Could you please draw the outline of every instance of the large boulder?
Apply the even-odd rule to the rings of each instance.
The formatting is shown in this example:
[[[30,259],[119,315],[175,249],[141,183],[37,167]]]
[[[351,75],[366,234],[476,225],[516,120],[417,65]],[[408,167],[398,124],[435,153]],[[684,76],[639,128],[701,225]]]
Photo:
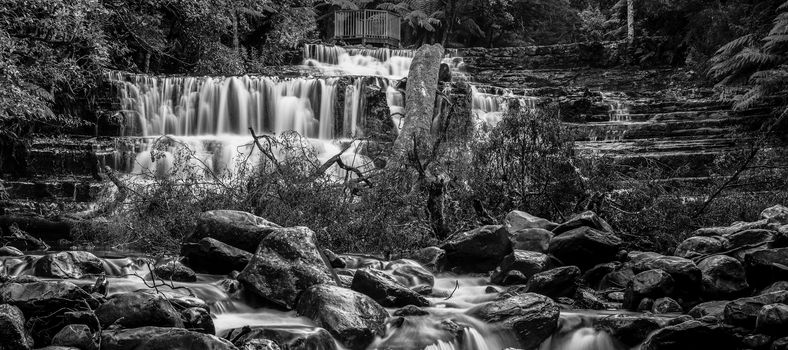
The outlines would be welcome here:
[[[70,279],[79,279],[86,275],[93,274],[99,274],[104,272],[102,261],[97,257],[91,253],[80,251],[65,251],[62,252],[47,254],[40,258],[35,264],[35,272],[36,276],[43,277]]]
[[[662,314],[681,313],[683,310],[680,304],[675,300],[669,297],[657,298],[659,299],[654,300],[651,311],[656,314]]]
[[[624,297],[624,307],[631,310],[635,310],[643,298],[649,298],[653,299],[672,295],[674,290],[675,284],[673,279],[669,273],[659,269],[655,269],[638,273],[627,286]]]
[[[739,232],[726,236],[729,243],[728,248],[733,252],[729,254],[743,262],[747,254],[764,249],[775,248],[779,247],[778,243],[781,236],[777,231],[762,229],[753,229]]]
[[[508,298],[494,301],[471,308],[466,313],[483,321],[513,332],[518,340],[521,348],[530,349],[538,347],[542,342],[553,334],[557,326],[560,310],[558,306],[549,298],[538,294],[530,293],[524,293],[512,296]]]
[[[505,226],[511,233],[525,229],[535,229],[552,230],[556,228],[558,224],[543,218],[532,215],[526,212],[514,210],[508,213],[505,218]]]
[[[763,306],[759,311],[756,320],[756,331],[760,333],[781,337],[782,336],[788,336],[788,305],[781,303],[776,303]]]
[[[549,249],[549,253],[553,255],[564,264],[577,266],[583,270],[590,268],[598,264],[609,262],[614,260],[621,247],[622,243],[621,239],[615,235],[611,233],[594,229],[586,226],[582,226],[562,233],[554,237],[551,241]]]
[[[276,325],[274,326],[261,326],[237,328],[229,330],[223,337],[232,340],[233,344],[242,349],[258,349],[260,348],[248,346],[258,341],[265,340],[273,342],[277,348],[289,350],[337,350],[336,343],[329,332],[322,328],[315,328],[300,326]]]
[[[771,284],[767,287],[762,289],[755,294],[759,295],[766,294],[774,292],[788,290],[788,281],[778,281]]]
[[[233,271],[240,271],[244,269],[252,257],[252,254],[246,251],[224,243],[213,238],[206,237],[195,243],[185,243],[181,249],[181,255],[185,258],[184,262],[193,269],[198,272],[216,274],[228,274]]]
[[[95,310],[95,313],[102,327],[106,328],[114,324],[127,328],[131,328],[147,326],[168,327],[183,327],[184,325],[180,313],[175,309],[170,301],[162,295],[146,292],[130,292],[113,295],[110,299]]]
[[[624,314],[617,314],[601,317],[594,322],[594,329],[603,330],[628,347],[634,347],[640,344],[653,332],[661,328],[666,326],[668,322],[668,318],[650,315]]]
[[[211,335],[187,330],[180,328],[150,327],[141,327],[128,329],[106,330],[101,333],[101,350],[238,350],[230,341]]]
[[[679,257],[671,256],[665,256],[657,254],[642,254],[630,262],[635,273],[639,273],[647,270],[660,269],[670,274],[675,282],[677,292],[682,292],[688,294],[692,294],[700,290],[702,278],[702,273],[695,263],[691,260]]]
[[[780,291],[756,296],[737,299],[730,302],[725,306],[724,317],[725,322],[732,325],[752,329],[755,327],[758,314],[761,309],[766,305],[778,303],[788,303],[788,291]]]
[[[171,260],[158,265],[154,268],[154,272],[157,278],[165,280],[170,280],[180,282],[195,282],[197,279],[196,273],[191,269],[179,261],[175,260]]]
[[[21,310],[15,306],[7,304],[0,304],[0,349],[15,350],[30,350],[33,346],[33,340],[25,328],[25,319]]]
[[[71,311],[97,307],[99,303],[96,299],[81,288],[71,282],[63,281],[39,281],[28,283],[7,283],[0,285],[0,303],[5,303],[14,305],[20,308],[27,318],[40,315],[52,314],[61,309],[72,309]]]
[[[700,319],[706,317],[712,317],[719,321],[723,321],[724,319],[725,308],[729,301],[709,301],[698,304],[689,310],[688,314],[696,319]]]
[[[707,299],[723,299],[741,296],[749,290],[749,286],[746,280],[745,272],[744,268],[740,262],[734,258],[723,255],[717,255],[706,258],[697,265],[702,274],[703,292]]]
[[[446,262],[446,253],[443,249],[433,246],[423,248],[412,254],[410,258],[422,264],[433,271],[438,272],[443,270],[445,266]]]
[[[281,228],[281,226],[247,212],[231,210],[214,210],[200,213],[195,230],[186,240],[190,242],[197,242],[203,238],[209,237],[230,245],[244,250],[248,252],[255,252],[260,242],[271,232],[277,228]]]
[[[447,268],[458,268],[463,271],[472,272],[487,272],[495,268],[505,256],[512,252],[512,246],[508,236],[508,232],[504,226],[496,225],[488,225],[470,231],[458,233],[450,237],[441,247],[446,253]]]
[[[555,235],[559,235],[576,229],[582,227],[588,227],[600,231],[609,233],[613,233],[613,229],[607,222],[592,211],[586,211],[576,215],[552,230]]]
[[[760,217],[763,219],[767,220],[771,223],[775,223],[783,225],[788,224],[788,207],[781,205],[775,205],[765,209],[761,212]]]
[[[548,230],[539,228],[525,228],[514,231],[510,231],[510,238],[514,250],[522,250],[538,252],[547,252],[550,242],[554,236],[552,232]]]
[[[368,269],[360,269],[355,272],[351,285],[351,289],[364,294],[370,297],[383,306],[388,307],[402,307],[407,305],[424,306],[428,306],[429,302],[424,297],[409,289],[387,274],[380,270]]]
[[[720,236],[694,236],[688,238],[678,245],[673,255],[685,258],[692,259],[717,253],[723,251],[728,244],[727,239]]]
[[[100,335],[98,334],[94,335],[89,327],[84,324],[70,324],[60,330],[52,339],[52,345],[67,347],[74,347],[83,350],[94,350],[98,349],[98,341],[100,341]]]
[[[368,296],[351,290],[333,285],[322,284],[312,286],[305,291],[300,298],[296,309],[298,313],[313,320],[318,326],[326,329],[339,341],[345,346],[351,349],[364,349],[374,340],[375,336],[383,332],[386,320],[389,315],[385,309]]]
[[[747,274],[748,281],[755,287],[763,287],[777,281],[784,280],[788,280],[788,248],[779,248],[775,249],[768,249],[760,250],[746,254],[744,259],[744,263]]]
[[[517,271],[521,273],[527,281],[532,276],[540,272],[544,271],[550,267],[550,258],[545,254],[533,251],[519,250],[515,250],[505,257],[491,275],[491,283],[496,284],[502,284],[507,273],[513,271]]]
[[[184,323],[184,327],[190,330],[208,334],[215,334],[215,326],[209,311],[203,308],[197,307],[190,307],[181,311],[181,317]]]
[[[337,284],[336,280],[332,270],[324,260],[317,246],[315,235],[311,230],[305,227],[294,227],[292,228],[277,228],[262,240],[254,256],[238,277],[248,290],[272,304],[282,308],[293,309],[296,301],[301,292],[314,285],[321,284]]]
[[[532,276],[528,281],[526,285],[526,291],[547,296],[554,299],[574,295],[577,288],[581,272],[579,268],[575,266],[565,266],[538,273]]]
[[[676,325],[664,327],[651,334],[645,341],[640,348],[642,350],[675,350],[698,349],[733,350],[738,349],[738,342],[735,337],[722,326],[714,324],[708,324],[693,320],[684,322]]]

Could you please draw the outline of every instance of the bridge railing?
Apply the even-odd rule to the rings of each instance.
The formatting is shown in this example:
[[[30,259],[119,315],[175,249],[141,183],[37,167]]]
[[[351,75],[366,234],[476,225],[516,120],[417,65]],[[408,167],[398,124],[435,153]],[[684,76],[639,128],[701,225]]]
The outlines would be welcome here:
[[[394,46],[399,46],[400,36],[401,17],[388,11],[380,10],[361,10],[351,11],[343,10],[334,13],[334,39],[344,41],[349,43],[374,44],[384,44]]]

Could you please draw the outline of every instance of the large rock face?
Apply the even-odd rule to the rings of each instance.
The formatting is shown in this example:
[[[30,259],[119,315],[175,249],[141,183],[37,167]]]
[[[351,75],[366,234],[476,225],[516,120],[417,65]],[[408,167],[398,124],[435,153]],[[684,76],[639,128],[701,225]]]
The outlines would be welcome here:
[[[532,276],[549,268],[550,264],[550,258],[545,254],[532,251],[518,250],[514,250],[511,254],[507,255],[501,262],[501,263],[495,270],[491,276],[491,283],[496,284],[502,284],[507,274],[512,271],[519,271],[527,281]]]
[[[247,212],[231,210],[215,210],[202,213],[199,217],[195,231],[186,241],[196,242],[204,238],[209,237],[230,245],[244,250],[248,252],[254,252],[263,238],[265,238],[272,230],[281,226]]]
[[[296,227],[292,228],[277,228],[262,240],[254,256],[238,278],[250,291],[274,305],[288,309],[293,309],[300,293],[312,286],[318,284],[336,284],[333,272],[324,260],[316,244],[314,233],[306,227]]]
[[[665,327],[658,330],[648,337],[641,347],[641,350],[674,350],[697,349],[734,350],[738,348],[738,343],[732,334],[719,325],[713,325],[707,324],[697,321],[688,321],[677,325]]]
[[[536,348],[555,331],[560,312],[559,307],[549,298],[535,293],[525,293],[512,296],[508,298],[477,306],[467,311],[468,315],[511,331],[516,335],[520,346],[525,349]]]
[[[749,286],[746,280],[745,272],[744,268],[739,261],[731,257],[723,255],[716,255],[707,258],[701,261],[698,266],[702,273],[703,289],[704,295],[709,299],[722,299],[740,296],[749,290]]]
[[[95,313],[102,327],[106,328],[113,324],[117,324],[126,328],[131,328],[147,326],[170,327],[182,327],[184,326],[181,316],[167,299],[158,294],[143,292],[131,292],[113,295],[108,301],[97,308]]]
[[[6,304],[0,304],[0,349],[15,350],[27,350],[33,348],[33,340],[27,332],[25,328],[25,320],[24,316],[19,308]]]
[[[780,248],[776,249],[766,249],[753,252],[745,255],[745,267],[747,274],[748,281],[753,285],[757,287],[762,287],[774,282],[782,280],[788,280],[788,248]]]
[[[526,212],[514,210],[508,213],[505,218],[505,226],[510,232],[514,232],[525,229],[541,229],[551,231],[559,225],[546,219],[532,215]]]
[[[724,312],[724,316],[725,322],[732,325],[751,329],[755,327],[758,314],[765,305],[780,303],[788,303],[788,291],[780,291],[757,296],[742,298],[734,300],[726,304]]]
[[[569,265],[575,265],[585,270],[599,264],[609,262],[614,260],[622,244],[621,239],[611,233],[598,230],[586,226],[582,226],[562,233],[554,237],[550,243],[549,252],[563,263]]]
[[[101,332],[101,350],[238,350],[227,340],[211,335],[195,332],[180,328],[141,327],[139,328],[113,330],[109,330]]]
[[[212,238],[207,237],[200,240],[196,243],[187,243],[182,246],[181,251],[181,255],[185,257],[185,263],[197,272],[216,274],[227,274],[233,271],[239,271],[243,270],[251,259],[252,254],[244,250],[239,249]]]
[[[41,277],[48,277],[69,279],[79,279],[88,274],[99,274],[104,272],[103,266],[101,260],[91,253],[79,251],[68,251],[43,255],[35,264],[35,275]]]
[[[72,283],[64,281],[39,281],[41,282],[23,283],[7,283],[0,285],[0,303],[6,303],[14,305],[20,308],[24,314],[28,317],[41,314],[51,314],[58,310],[66,308],[76,310],[80,310],[87,307],[93,308],[98,306],[98,301],[81,288]]]
[[[495,268],[505,256],[512,252],[511,243],[509,239],[507,230],[504,226],[494,225],[488,225],[467,232],[459,233],[451,237],[441,248],[445,250],[446,254],[447,267],[452,268],[456,267],[464,271],[473,272],[486,272]]]
[[[229,330],[224,337],[226,339],[231,339],[234,345],[242,349],[252,349],[257,350],[261,348],[252,346],[260,341],[265,340],[273,342],[276,349],[305,350],[319,349],[322,350],[337,350],[336,343],[329,332],[322,328],[315,328],[299,326],[286,326],[263,326],[238,328]]]
[[[616,339],[628,346],[633,347],[640,344],[653,332],[667,325],[667,318],[649,315],[638,315],[618,314],[599,318],[594,325],[594,328],[605,331]]]
[[[613,231],[612,227],[603,219],[590,210],[585,212],[581,213],[574,216],[567,221],[558,226],[552,230],[555,235],[560,235],[566,232],[574,230],[581,227],[589,227],[603,232],[612,233]]]
[[[325,328],[338,340],[347,347],[351,349],[364,349],[374,340],[375,336],[383,331],[385,322],[389,315],[386,310],[366,295],[344,288],[332,285],[315,285],[306,290],[300,298],[296,309],[298,313],[311,319],[320,327]]]
[[[548,251],[550,242],[554,236],[553,233],[545,229],[537,228],[523,228],[515,231],[509,229],[510,235],[510,240],[512,241],[513,249],[518,250],[524,250],[544,253]]]
[[[428,306],[429,302],[422,296],[406,287],[387,274],[379,270],[369,269],[360,269],[355,272],[351,287],[352,290],[362,293],[370,297],[383,306],[388,307],[402,307],[407,305],[424,306]]]
[[[756,329],[759,333],[772,335],[775,336],[788,336],[788,305],[781,303],[776,303],[774,304],[766,305],[759,310],[756,321]]]
[[[702,275],[701,271],[693,261],[688,259],[672,256],[664,256],[654,253],[645,253],[639,255],[631,260],[633,270],[637,273],[649,270],[658,269],[665,271],[671,275],[677,287],[677,292],[692,293],[699,290],[701,285]]]
[[[772,222],[784,225],[784,224],[788,224],[788,207],[781,205],[774,205],[774,206],[767,208],[762,211],[760,215],[762,219],[766,219],[770,222]]]

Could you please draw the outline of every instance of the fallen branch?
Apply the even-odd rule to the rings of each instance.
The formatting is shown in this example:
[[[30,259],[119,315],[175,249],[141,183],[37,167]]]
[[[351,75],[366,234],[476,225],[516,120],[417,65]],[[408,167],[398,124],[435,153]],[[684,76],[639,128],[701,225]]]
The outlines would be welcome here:
[[[448,297],[447,297],[443,300],[447,300],[450,299],[459,287],[459,280],[457,280],[456,279],[455,284],[456,282],[455,287]]]

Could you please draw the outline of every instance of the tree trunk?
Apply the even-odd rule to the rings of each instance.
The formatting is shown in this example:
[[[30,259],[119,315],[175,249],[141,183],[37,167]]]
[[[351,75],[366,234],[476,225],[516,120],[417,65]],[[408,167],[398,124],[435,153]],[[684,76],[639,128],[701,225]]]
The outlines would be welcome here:
[[[233,10],[232,18],[233,22],[232,24],[233,26],[233,48],[237,56],[239,53],[239,44],[238,23],[238,12],[237,10]]]
[[[450,33],[453,29],[456,21],[456,0],[450,0],[449,12],[447,17],[448,19],[447,24],[442,36],[441,45],[444,47],[446,47],[448,39]]]
[[[630,46],[634,45],[635,37],[635,15],[634,0],[627,0],[627,41]]]

